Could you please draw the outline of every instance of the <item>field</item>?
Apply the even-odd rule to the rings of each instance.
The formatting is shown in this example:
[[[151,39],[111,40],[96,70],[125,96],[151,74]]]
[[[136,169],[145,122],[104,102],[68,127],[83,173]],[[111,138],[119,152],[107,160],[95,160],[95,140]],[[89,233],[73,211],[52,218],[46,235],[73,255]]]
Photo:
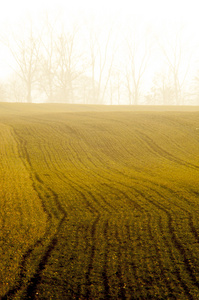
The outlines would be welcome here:
[[[0,299],[7,299],[199,299],[199,112],[189,108],[172,109],[155,107],[138,109],[123,107],[112,107],[23,104],[0,103]]]

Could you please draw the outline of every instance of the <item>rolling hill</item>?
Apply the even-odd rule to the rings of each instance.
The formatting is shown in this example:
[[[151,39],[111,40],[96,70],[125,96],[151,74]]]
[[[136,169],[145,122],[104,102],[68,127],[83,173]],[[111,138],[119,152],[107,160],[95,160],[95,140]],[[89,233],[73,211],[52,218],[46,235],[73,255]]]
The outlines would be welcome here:
[[[199,109],[191,107],[136,107],[111,107],[64,105],[0,103],[0,258],[0,299],[198,299],[199,291],[199,125]]]

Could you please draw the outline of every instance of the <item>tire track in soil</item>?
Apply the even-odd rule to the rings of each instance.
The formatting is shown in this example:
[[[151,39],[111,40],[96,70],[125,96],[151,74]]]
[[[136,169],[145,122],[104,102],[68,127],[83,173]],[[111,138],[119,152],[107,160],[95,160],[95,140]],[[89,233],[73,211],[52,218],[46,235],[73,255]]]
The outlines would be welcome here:
[[[199,245],[199,236],[197,231],[194,225],[193,221],[193,217],[191,213],[188,213],[189,217],[188,218],[189,222],[188,222],[190,229],[196,240]]]
[[[175,276],[177,277],[177,281],[176,284],[180,283],[180,284],[189,300],[194,300],[193,296],[191,295],[188,287],[186,283],[182,278],[180,273],[180,269],[178,267],[176,263],[175,265],[175,258],[173,254],[173,252],[169,243],[165,235],[163,228],[162,221],[162,217],[160,216],[159,218],[158,225],[160,229],[161,235],[161,237],[163,240],[167,250],[169,253],[170,259],[173,264],[173,267],[175,271]]]
[[[172,226],[173,227],[173,231],[172,240],[179,251],[183,257],[184,262],[187,270],[194,284],[199,288],[199,282],[194,274],[188,258],[185,250],[179,240],[174,233],[174,227]],[[199,243],[199,238],[198,233],[194,225],[193,220],[193,215],[187,210],[179,205],[175,204],[177,203],[171,203],[175,206],[181,210],[188,215],[188,223],[190,230],[190,231],[196,240],[196,243]],[[161,194],[156,190],[155,190],[151,189],[162,198],[166,200],[167,200],[165,196]],[[183,201],[190,203],[185,197],[182,197]],[[173,191],[171,189],[167,189],[170,190],[168,191],[175,195]],[[170,223],[173,222],[172,216],[170,219]],[[192,264],[195,265],[195,263],[192,259]],[[164,188],[166,189],[167,188],[163,186],[163,188]]]
[[[97,211],[93,205],[88,200],[82,190],[89,194],[93,201],[97,203],[99,207],[101,207],[104,211],[104,209],[103,205],[99,202],[89,189],[89,188],[86,184],[82,185],[82,182],[78,183],[77,184],[77,180],[75,181],[65,175],[65,173],[57,169],[57,166],[53,163],[52,158],[50,161],[56,171],[57,172],[54,172],[61,181],[65,183],[70,183],[74,190],[75,190],[79,193],[86,204],[88,210],[92,213],[96,213]],[[103,196],[103,195],[100,194],[100,196],[105,203],[112,208],[112,206],[107,202]],[[82,162],[80,158],[78,158],[84,168],[87,168],[87,166]],[[71,163],[75,166],[74,162],[72,160]],[[73,152],[75,152],[75,149],[73,149]],[[81,187],[81,190],[78,188]],[[65,180],[63,179],[64,177],[65,179]],[[107,207],[106,210],[107,212]],[[110,213],[110,210],[109,211]]]
[[[94,254],[95,256],[96,246],[95,244],[96,240],[96,231],[97,225],[100,219],[100,213],[98,213],[98,214],[92,225],[91,230],[91,238],[92,242],[91,251],[90,257],[88,265],[88,269],[85,275],[86,283],[85,282],[86,288],[85,299],[90,299],[91,293],[91,288],[90,288],[92,283],[91,280],[91,271],[93,270]]]
[[[152,215],[148,214],[148,230],[149,236],[151,241],[153,241],[153,245],[155,249],[156,255],[156,260],[158,263],[158,264],[160,271],[161,277],[163,280],[165,284],[171,298],[169,299],[174,299],[178,300],[177,299],[173,294],[173,291],[168,280],[164,271],[164,267],[161,258],[160,249],[158,247],[153,234],[152,232],[151,221],[151,216]],[[160,217],[161,219],[161,216]]]
[[[57,231],[51,239],[51,241],[46,250],[40,261],[35,273],[30,280],[31,282],[27,288],[26,299],[35,299],[36,290],[37,286],[41,280],[41,274],[50,256],[58,241],[57,237],[60,230],[67,216],[66,212],[59,201],[58,196],[52,189],[47,187],[36,172],[34,172],[29,155],[27,149],[27,142],[20,137],[17,133],[13,127],[13,131],[16,137],[14,137],[17,143],[18,147],[19,157],[21,152],[24,160],[22,161],[29,174],[32,181],[32,185],[40,200],[44,211],[47,215],[47,219],[49,224],[42,238],[36,241],[24,254],[21,261],[20,266],[19,279],[16,285],[7,292],[2,298],[2,300],[6,300],[9,297],[14,296],[23,286],[24,279],[26,275],[26,268],[25,266],[28,260],[35,249],[37,247],[42,245],[50,234],[50,230],[53,225],[51,221],[52,215],[48,210],[42,197],[39,191],[36,187],[35,181],[42,184],[52,195],[56,204],[58,209],[63,215],[57,227]]]
[[[103,185],[106,186],[112,190],[114,189],[118,195],[118,192],[122,194],[124,197],[124,198],[128,200],[129,204],[140,211],[142,211],[144,210],[137,202],[133,200],[123,191],[104,182],[103,181]],[[110,180],[110,178],[102,176],[102,175],[89,168],[88,167],[81,159],[77,153],[79,161],[80,161],[83,167],[89,170],[89,174],[90,173],[96,178],[100,178],[104,180],[104,179],[112,183],[116,181]],[[100,194],[100,195],[102,199],[112,210],[116,211],[117,209],[114,207]],[[89,157],[87,152],[85,152],[86,155],[89,161],[96,167],[96,166],[91,157]],[[116,182],[122,186],[126,186],[120,182]],[[113,170],[109,168],[110,171],[114,171]],[[106,172],[106,173],[110,175],[110,173]],[[84,150],[81,146],[82,151]]]
[[[31,279],[30,278],[30,283],[27,288],[26,291],[25,299],[35,299],[36,297],[37,287],[40,283],[42,278],[42,272],[45,268],[46,264],[47,264],[52,252],[56,246],[58,242],[58,236],[62,226],[67,216],[66,212],[65,214],[60,221],[58,226],[56,234],[53,237],[45,252],[40,261],[35,273]]]
[[[173,224],[173,220],[171,215],[169,211],[160,204],[159,204],[155,201],[153,201],[148,198],[145,199],[148,201],[166,214],[168,221],[168,228],[171,236],[171,240],[173,243],[173,244],[180,254],[184,263],[184,266],[187,272],[187,273],[191,279],[193,284],[198,288],[199,288],[199,283],[193,271],[188,258],[186,252],[184,248],[177,237],[176,236]],[[183,284],[181,279],[182,286],[187,294],[188,288],[184,282]],[[178,268],[178,272],[180,275],[180,271]],[[168,247],[168,242],[167,245]]]
[[[36,188],[36,186],[34,182],[39,178],[37,174],[36,173],[32,174],[32,167],[30,159],[26,148],[26,144],[18,135],[14,129],[13,130],[16,136],[13,135],[13,137],[17,143],[18,147],[19,157],[22,151],[23,155],[24,161],[22,160],[23,165],[24,165],[28,172],[29,173],[33,188],[41,202],[42,207],[47,216],[47,221],[49,225],[48,225],[44,234],[43,237],[36,241],[23,255],[19,266],[20,270],[19,274],[19,278],[16,285],[7,292],[2,298],[2,300],[7,299],[9,298],[7,297],[14,296],[23,286],[23,279],[25,278],[26,270],[26,263],[35,249],[36,248],[42,245],[42,244],[49,235],[50,233],[51,226],[52,226],[50,222],[52,218],[51,214],[46,207],[43,198],[42,198],[40,193]],[[28,166],[29,165],[29,166],[31,170],[31,174]],[[28,165],[25,163],[27,160]],[[33,178],[34,176],[35,180]]]
[[[137,202],[133,200],[123,191],[110,184],[105,183],[104,180],[104,179],[109,182],[112,183],[116,183],[122,186],[126,186],[125,185],[118,181],[111,180],[110,178],[102,176],[103,175],[96,172],[93,170],[89,169],[90,173],[96,178],[101,178],[103,181],[103,185],[106,186],[112,190],[114,189],[116,192],[116,194],[120,193],[125,197],[123,198],[128,199],[129,204],[135,208],[140,211],[142,211],[144,210]],[[113,209],[116,210],[116,208],[114,207],[104,199],[104,197],[103,196],[103,201]],[[86,152],[88,160],[97,168],[97,167],[93,161],[88,155]],[[87,169],[89,168],[86,165],[82,163]],[[109,169],[112,173],[113,171],[113,169],[109,168]],[[108,174],[107,170],[106,172],[110,177],[110,172]]]
[[[134,258],[133,257],[133,253],[135,249],[134,247],[131,247],[132,251],[131,249],[131,260],[130,264],[133,275],[133,281],[136,285],[138,290],[141,290],[140,284],[138,280],[138,275],[137,271],[138,267],[136,266],[136,262]],[[127,225],[127,223],[124,225],[126,230],[128,241],[133,244],[133,242],[131,236],[129,221]],[[133,289],[131,285],[129,285],[129,289],[133,295]],[[140,239],[140,236],[139,237]]]
[[[181,210],[188,215],[188,224],[190,228],[191,233],[192,233],[195,238],[198,244],[199,242],[199,235],[194,225],[193,220],[193,214],[181,206],[173,202],[172,205],[176,206],[177,207]],[[157,195],[165,200],[167,200],[167,199],[164,195],[160,193],[156,190],[155,190],[150,187],[151,190],[157,194]],[[176,196],[173,190],[162,185],[159,186],[162,188],[168,191],[175,196]],[[190,204],[192,203],[187,199],[185,197],[181,196],[182,200],[187,203]]]
[[[104,225],[104,229],[103,233],[105,241],[104,256],[104,264],[102,274],[103,281],[104,287],[104,299],[109,299],[111,298],[110,295],[109,281],[107,272],[108,258],[109,247],[108,246],[108,221],[107,219]]]
[[[140,138],[140,140],[144,141],[152,150],[153,152],[158,154],[169,160],[181,165],[184,166],[188,167],[195,170],[196,168],[198,171],[199,167],[199,166],[196,165],[183,160],[175,156],[163,149],[159,146],[150,138],[145,134],[144,133],[139,131],[140,130],[136,130],[137,133]]]
[[[179,249],[179,243],[178,244],[176,244],[176,239],[173,237],[172,240],[174,240],[175,241],[175,246],[178,246]],[[196,231],[194,229],[192,231],[195,233],[195,236],[196,236]],[[190,224],[192,224],[192,228],[193,228],[193,223],[191,223],[191,221],[190,221]],[[188,260],[185,258],[185,263]],[[188,268],[189,269],[189,273],[190,273],[190,268]],[[166,154],[170,154],[166,152]],[[182,251],[181,251],[181,254],[182,254]],[[177,161],[179,163],[179,161]],[[193,277],[192,279],[194,279]],[[170,223],[171,226],[171,223]],[[170,228],[170,229],[172,229]],[[161,149],[161,148],[160,148]],[[165,155],[164,155],[165,156]],[[174,157],[175,158],[175,157]],[[178,160],[178,159],[177,159]],[[176,161],[176,160],[175,160]],[[171,230],[170,231],[171,231]]]
[[[125,286],[122,276],[122,270],[121,266],[122,264],[121,255],[122,257],[121,251],[121,247],[122,243],[120,238],[119,235],[117,225],[115,225],[115,237],[118,242],[119,245],[118,250],[118,268],[116,274],[117,277],[119,282],[119,288],[118,299],[120,299],[125,300],[126,298],[125,294],[126,294],[125,290]]]
[[[47,264],[52,252],[56,246],[58,242],[58,238],[59,232],[60,232],[64,222],[66,221],[67,215],[66,211],[65,210],[61,204],[58,198],[58,196],[51,188],[47,187],[48,191],[52,193],[53,197],[58,209],[62,214],[62,216],[57,226],[56,232],[52,238],[43,255],[40,260],[38,267],[35,272],[33,276],[31,277],[30,282],[26,290],[26,294],[25,299],[35,299],[36,295],[37,287],[40,283],[42,278],[42,272],[45,268],[46,264]],[[37,178],[38,182],[39,182],[45,186],[44,182],[40,179],[38,175],[37,174]]]
[[[70,146],[76,154],[76,155],[78,158],[78,160],[85,169],[89,170],[89,173],[96,177],[108,180],[111,184],[113,181],[113,180],[111,181],[108,177],[104,177],[98,173],[91,169],[84,163],[79,155],[79,154],[76,150],[78,149],[73,148],[72,144],[70,144]],[[130,198],[125,192],[114,187],[114,188],[116,191],[117,194],[118,192],[118,191],[123,194],[124,197],[128,200],[129,204],[135,208],[136,208],[141,211],[142,210],[143,212],[143,208],[135,201]],[[81,145],[80,142],[78,145],[84,153],[89,161],[96,167],[97,167],[95,163],[85,150]],[[113,210],[113,208],[116,212],[116,208],[114,207],[100,194],[100,196],[105,203]],[[103,183],[103,185],[105,185],[109,188],[113,189],[113,187],[106,183]],[[116,182],[119,184],[123,186],[126,186],[120,182]],[[98,202],[97,202],[100,207],[102,205]],[[61,174],[66,178],[64,173]],[[109,168],[109,170],[113,171],[113,170]],[[110,175],[110,173],[106,172],[106,173]],[[71,162],[72,163],[73,163],[72,159]],[[61,180],[63,179],[61,178],[60,178]],[[82,186],[81,188],[83,188]],[[68,178],[67,179],[68,181]],[[76,185],[76,182],[75,183]],[[96,202],[96,199],[95,200]]]
[[[93,200],[95,202],[101,207],[103,208],[103,207],[96,198],[89,190],[84,187],[86,186],[84,183],[83,187],[81,182],[81,185],[77,183],[77,179],[76,181],[74,181],[66,176],[65,173],[58,170],[56,165],[53,161],[51,157],[49,151],[46,152],[49,154],[50,163],[51,163],[56,171],[56,172],[53,173],[56,174],[59,179],[60,180],[65,183],[70,183],[74,190],[75,190],[80,194],[86,205],[86,207],[92,214],[97,212],[96,208],[89,202],[82,190],[89,194],[90,196]],[[86,167],[82,162],[80,158],[77,159],[79,159],[79,163],[80,161],[84,167]],[[76,153],[76,149],[73,149],[73,152]],[[49,145],[49,150],[52,146],[53,145]],[[70,162],[74,164],[74,162],[72,161]],[[81,187],[81,190],[78,188]],[[59,165],[58,161],[57,164],[58,165]],[[65,181],[64,179],[65,177]]]
[[[14,296],[23,286],[24,279],[26,276],[26,264],[31,255],[35,249],[43,244],[50,234],[51,228],[52,228],[52,224],[50,222],[52,218],[52,216],[48,211],[45,206],[39,192],[36,190],[34,185],[33,183],[33,187],[34,189],[37,193],[40,200],[41,200],[42,206],[44,210],[47,214],[47,218],[49,224],[43,236],[43,237],[38,240],[23,254],[19,267],[20,271],[19,274],[19,278],[16,285],[7,292],[2,298],[2,300],[6,300],[7,299],[11,296]]]
[[[73,150],[74,154],[75,152],[78,159],[78,160],[82,165],[85,169],[89,170],[89,173],[93,174],[96,178],[99,177],[103,179],[103,180],[105,179],[112,183],[113,181],[114,180],[110,181],[110,179],[106,177],[106,178],[101,175],[93,170],[89,168],[88,167],[82,160],[78,153],[76,148],[73,148],[72,144],[70,144],[70,146]],[[144,210],[143,209],[137,202],[133,200],[127,195],[122,191],[114,187],[114,190],[115,188],[116,192],[121,191],[119,192],[123,194],[124,197],[128,199],[130,205],[132,205],[136,208],[140,210]],[[88,154],[85,150],[80,143],[78,145],[81,149],[82,151],[80,152],[84,152],[84,153],[89,161],[96,167],[95,163]],[[111,204],[107,202],[105,198],[100,194],[100,196],[105,203],[112,209],[117,210]],[[107,187],[110,187],[106,182],[106,184],[104,183]],[[98,205],[101,206],[101,205],[98,201]],[[113,188],[111,185],[111,190]],[[71,162],[72,163],[73,163],[72,159]],[[75,159],[74,161],[76,161]],[[112,172],[112,169],[111,170]]]
[[[124,197],[124,198],[128,199],[129,204],[134,206],[137,210],[142,211],[144,210],[137,202],[132,199],[123,191],[119,189],[112,185],[106,184],[108,183],[103,182],[103,185],[106,186],[112,190],[114,189],[116,192],[117,194],[118,192],[121,193]],[[96,178],[100,178],[104,180],[104,179],[110,182],[111,183],[116,183],[124,187],[126,187],[126,185],[125,185],[119,181],[111,180],[110,178],[102,176],[102,175],[94,171],[95,170],[89,170]],[[113,206],[104,199],[104,197],[103,196],[103,201],[113,209],[116,210]],[[87,157],[92,164],[97,168],[97,167],[90,157],[89,158],[87,154]],[[113,171],[116,173],[114,169],[110,168],[108,168],[112,173]],[[107,171],[103,170],[105,172],[110,176],[110,172],[108,173]],[[88,168],[85,164],[84,166],[88,169]],[[123,173],[122,175],[124,176]]]

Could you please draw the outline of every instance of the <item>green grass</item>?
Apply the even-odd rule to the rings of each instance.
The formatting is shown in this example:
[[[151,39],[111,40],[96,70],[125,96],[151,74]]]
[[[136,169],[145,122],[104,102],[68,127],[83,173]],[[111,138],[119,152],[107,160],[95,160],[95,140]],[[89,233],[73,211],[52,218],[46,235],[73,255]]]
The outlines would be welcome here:
[[[126,108],[87,106],[4,104],[0,104],[0,261],[0,299],[198,299],[199,295],[199,132],[199,111],[177,111],[163,111],[159,108],[152,111],[145,109],[134,111]]]

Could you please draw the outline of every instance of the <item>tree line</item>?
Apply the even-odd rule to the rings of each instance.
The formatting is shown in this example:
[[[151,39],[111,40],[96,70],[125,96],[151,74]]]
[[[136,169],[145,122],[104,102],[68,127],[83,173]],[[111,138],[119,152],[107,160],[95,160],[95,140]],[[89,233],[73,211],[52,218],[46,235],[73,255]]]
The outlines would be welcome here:
[[[147,26],[139,26],[136,22],[129,24],[106,23],[98,25],[92,20],[82,23],[75,22],[69,26],[58,18],[51,20],[47,14],[40,25],[35,27],[34,22],[30,19],[24,23],[24,29],[18,33],[14,31],[1,41],[7,48],[12,58],[12,71],[10,76],[0,83],[0,101],[32,102],[36,101],[51,102],[97,104],[128,104],[132,105],[145,104],[179,105],[188,104],[199,105],[199,98],[198,94],[199,82],[197,68],[193,71],[197,57],[192,54],[196,51],[187,41],[184,34],[184,28],[180,25],[171,36],[164,31],[158,32]]]

